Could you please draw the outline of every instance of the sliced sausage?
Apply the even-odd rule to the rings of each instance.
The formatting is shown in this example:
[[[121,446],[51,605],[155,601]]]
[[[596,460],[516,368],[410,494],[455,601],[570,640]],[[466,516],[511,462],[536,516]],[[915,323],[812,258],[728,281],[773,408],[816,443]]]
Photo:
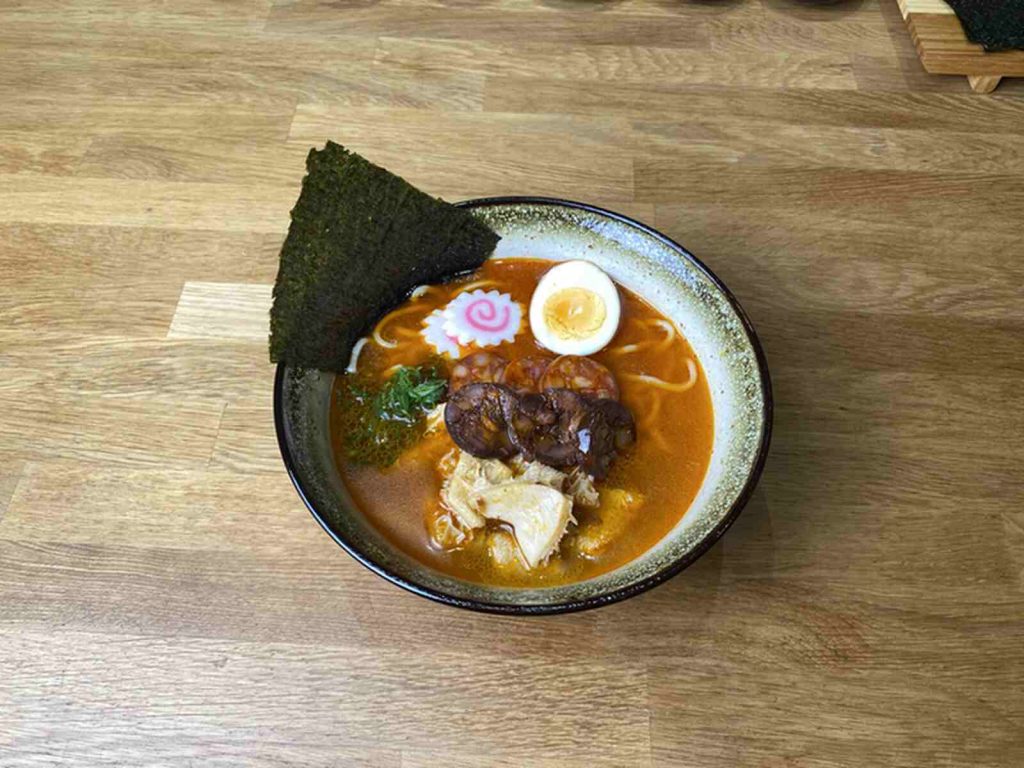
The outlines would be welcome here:
[[[581,468],[596,478],[604,477],[608,472],[613,461],[617,457],[618,453],[627,449],[635,443],[636,435],[634,420],[630,411],[618,402],[607,398],[595,400],[588,398],[588,405],[595,418],[588,421],[584,428],[590,429],[588,450],[583,450],[579,462]]]
[[[505,415],[509,407],[508,402],[517,398],[513,390],[497,384],[478,382],[464,385],[450,396],[445,407],[445,425],[455,444],[465,451],[480,458],[509,458],[518,452],[509,435]]]
[[[541,391],[540,382],[546,370],[552,361],[552,358],[543,356],[528,356],[513,361],[507,365],[502,374],[500,382],[514,389],[520,393],[533,393]]]
[[[531,393],[506,402],[505,414],[511,440],[527,461],[538,460],[550,466],[561,468],[574,466],[578,460],[578,440],[570,425],[582,417],[584,406],[582,396],[565,389],[556,390],[551,389],[541,394]]]
[[[449,381],[449,395],[453,394],[466,385],[474,383],[491,383],[498,382],[508,363],[506,359],[497,354],[485,351],[478,351],[462,358],[454,364]]]
[[[563,355],[554,360],[547,368],[540,382],[541,389],[556,388],[564,388],[597,398],[605,398],[617,400],[619,396],[618,386],[614,376],[607,367],[587,357],[572,355]]]
[[[578,466],[588,474],[600,479],[606,475],[619,450],[629,447],[635,438],[635,429],[630,411],[617,402],[607,399],[597,400],[565,388],[550,388],[539,394],[527,394],[504,400],[505,417],[511,441],[527,460],[536,460],[561,469]]]

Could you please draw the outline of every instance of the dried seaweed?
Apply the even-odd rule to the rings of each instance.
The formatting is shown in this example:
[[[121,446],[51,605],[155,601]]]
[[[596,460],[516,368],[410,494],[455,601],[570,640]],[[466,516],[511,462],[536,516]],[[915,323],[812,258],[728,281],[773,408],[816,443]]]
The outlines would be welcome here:
[[[395,175],[330,141],[322,150],[310,150],[300,196],[291,213],[291,226],[282,248],[271,313],[270,359],[298,367],[334,371],[345,370],[353,344],[371,328],[376,319],[401,301],[417,285],[436,282],[482,265],[500,238],[467,211],[423,193]]]

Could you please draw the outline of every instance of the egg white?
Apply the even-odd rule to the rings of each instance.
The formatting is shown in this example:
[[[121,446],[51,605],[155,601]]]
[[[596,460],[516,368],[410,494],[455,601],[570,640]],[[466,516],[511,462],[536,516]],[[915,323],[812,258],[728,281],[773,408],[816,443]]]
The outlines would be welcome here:
[[[621,304],[616,286],[609,276],[594,264],[579,259],[558,264],[545,273],[539,281],[531,298],[529,320],[532,332],[539,343],[556,354],[588,355],[597,352],[609,343],[617,331],[621,314]],[[595,332],[584,338],[565,339],[553,332],[546,323],[544,309],[545,302],[554,294],[567,288],[581,288],[591,291],[603,301],[605,309],[605,319]]]

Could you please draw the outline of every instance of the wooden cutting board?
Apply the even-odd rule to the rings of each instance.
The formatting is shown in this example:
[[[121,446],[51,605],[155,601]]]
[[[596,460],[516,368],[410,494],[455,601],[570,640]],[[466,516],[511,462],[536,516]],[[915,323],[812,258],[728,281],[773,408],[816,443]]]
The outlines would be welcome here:
[[[919,57],[926,71],[935,74],[966,75],[973,90],[978,93],[991,93],[1005,76],[1024,76],[1024,51],[1016,50],[988,52],[968,39],[959,20],[951,7],[943,0],[899,0],[900,9],[914,41]]]

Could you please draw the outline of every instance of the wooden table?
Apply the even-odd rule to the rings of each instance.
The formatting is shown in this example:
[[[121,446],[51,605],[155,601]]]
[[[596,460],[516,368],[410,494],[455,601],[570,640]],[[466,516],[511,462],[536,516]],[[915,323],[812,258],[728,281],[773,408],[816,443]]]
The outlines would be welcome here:
[[[971,95],[966,82],[924,76],[894,2],[835,3],[499,0],[478,3],[99,0],[93,3],[7,2],[0,11],[0,766],[580,766],[1019,766],[1024,764],[1024,419],[1020,384],[1024,366],[1024,83],[1009,81],[994,96]],[[776,433],[766,472],[752,503],[724,539],[684,575],[644,596],[597,612],[535,620],[486,617],[433,605],[388,585],[343,554],[310,520],[280,466],[272,425],[263,310],[308,147],[331,136],[450,200],[505,192],[569,196],[640,216],[692,248],[736,291],[763,336],[777,391]]]

